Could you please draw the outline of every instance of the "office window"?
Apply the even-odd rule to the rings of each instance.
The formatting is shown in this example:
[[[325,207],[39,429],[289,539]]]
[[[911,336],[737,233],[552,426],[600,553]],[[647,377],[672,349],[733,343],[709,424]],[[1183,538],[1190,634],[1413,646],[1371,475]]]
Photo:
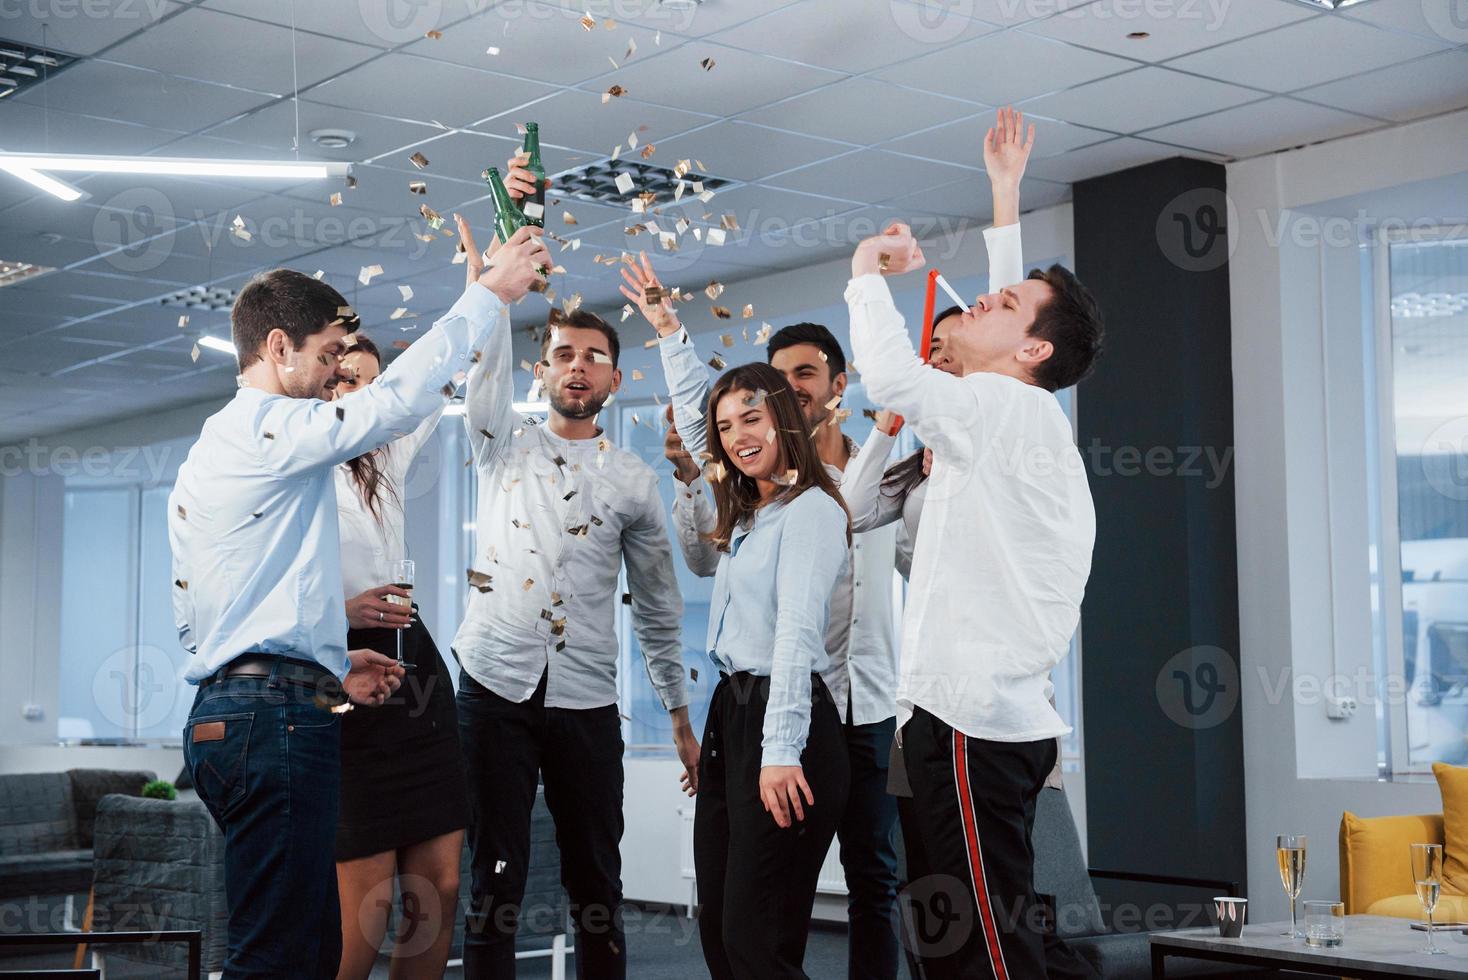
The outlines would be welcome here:
[[[1468,629],[1468,384],[1468,240],[1436,232],[1384,237],[1373,277],[1378,293],[1377,389],[1380,436],[1386,443],[1378,484],[1377,560],[1373,578],[1380,591],[1374,609],[1382,642],[1377,649],[1378,675],[1398,681],[1396,690],[1381,698],[1382,763],[1393,772],[1427,772],[1435,760],[1461,765],[1468,761]]]

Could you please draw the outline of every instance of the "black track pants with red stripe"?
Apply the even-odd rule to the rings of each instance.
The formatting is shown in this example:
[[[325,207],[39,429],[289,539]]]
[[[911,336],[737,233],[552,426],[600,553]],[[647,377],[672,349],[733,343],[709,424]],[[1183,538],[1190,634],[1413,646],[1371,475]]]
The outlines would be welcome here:
[[[913,797],[898,799],[910,879],[901,904],[907,923],[907,940],[921,963],[921,980],[988,978],[995,980],[1044,980],[1047,976],[1043,910],[1034,894],[1031,834],[1037,796],[1055,761],[1055,739],[1012,744],[966,737],[919,707],[898,734]]]

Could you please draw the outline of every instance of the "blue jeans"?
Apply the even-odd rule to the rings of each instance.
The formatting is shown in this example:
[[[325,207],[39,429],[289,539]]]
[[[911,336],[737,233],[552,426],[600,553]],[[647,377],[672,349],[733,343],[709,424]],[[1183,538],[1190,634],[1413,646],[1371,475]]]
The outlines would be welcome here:
[[[889,757],[895,729],[895,717],[875,723],[843,726],[850,769],[850,793],[838,828],[839,852],[848,890],[849,954],[849,980],[895,980],[898,969],[898,938],[894,906],[899,885],[895,833],[898,820],[897,799],[887,792]]]
[[[229,678],[199,689],[184,734],[185,762],[199,794],[225,836],[225,887],[229,906],[228,949],[223,975],[228,980],[251,978],[315,978],[333,980],[341,955],[340,917],[333,849],[340,795],[339,717],[313,704],[311,689],[271,678]]]

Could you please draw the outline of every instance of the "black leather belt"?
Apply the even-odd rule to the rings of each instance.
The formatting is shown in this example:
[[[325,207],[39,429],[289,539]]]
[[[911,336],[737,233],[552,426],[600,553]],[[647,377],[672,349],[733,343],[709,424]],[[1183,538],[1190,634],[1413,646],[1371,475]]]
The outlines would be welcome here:
[[[238,657],[203,681],[200,686],[208,686],[229,678],[269,678],[273,673],[278,682],[308,688],[315,692],[317,701],[327,707],[343,704],[348,700],[341,683],[334,674],[318,664],[277,655],[251,655]]]

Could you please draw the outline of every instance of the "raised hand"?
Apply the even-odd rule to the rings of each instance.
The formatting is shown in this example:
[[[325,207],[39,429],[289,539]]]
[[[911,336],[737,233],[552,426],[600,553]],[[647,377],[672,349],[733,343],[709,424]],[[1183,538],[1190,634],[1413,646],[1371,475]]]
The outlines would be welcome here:
[[[639,253],[640,263],[631,265],[623,264],[620,271],[625,283],[620,288],[623,295],[638,308],[644,317],[654,328],[660,336],[667,336],[677,331],[681,326],[673,309],[671,298],[664,296],[652,304],[647,301],[647,289],[652,288],[662,289],[662,285],[654,272],[645,252]]]
[[[510,197],[516,201],[535,193],[536,176],[523,166],[529,159],[529,154],[521,149],[506,162],[505,185]],[[552,179],[546,177],[544,186],[549,187]]]
[[[690,452],[686,449],[678,432],[674,421],[672,404],[665,408],[665,414],[668,425],[664,440],[664,455],[674,466],[676,479],[688,486],[700,475],[700,469],[694,461]]]
[[[526,226],[516,231],[509,241],[495,250],[477,280],[481,285],[495,293],[506,305],[519,300],[534,286],[544,282],[542,270],[550,268],[552,261],[542,239],[542,228]],[[469,232],[465,224],[461,229],[461,235]],[[472,247],[466,241],[466,248]]]
[[[453,216],[459,233],[460,245],[466,255],[466,287],[479,280],[489,259],[498,249],[500,245],[497,235],[493,237],[489,246],[482,253],[478,248],[471,230],[466,220],[456,212]]]
[[[1001,184],[1017,188],[1022,178],[1035,138],[1035,125],[1031,123],[1026,134],[1023,115],[1010,107],[998,109],[995,125],[987,130],[984,145],[984,165],[992,183]]]
[[[904,223],[894,222],[880,235],[867,238],[859,244],[853,257],[852,270],[853,277],[876,273],[887,275],[898,275],[921,268],[926,261],[920,246],[912,234],[910,227]]]

